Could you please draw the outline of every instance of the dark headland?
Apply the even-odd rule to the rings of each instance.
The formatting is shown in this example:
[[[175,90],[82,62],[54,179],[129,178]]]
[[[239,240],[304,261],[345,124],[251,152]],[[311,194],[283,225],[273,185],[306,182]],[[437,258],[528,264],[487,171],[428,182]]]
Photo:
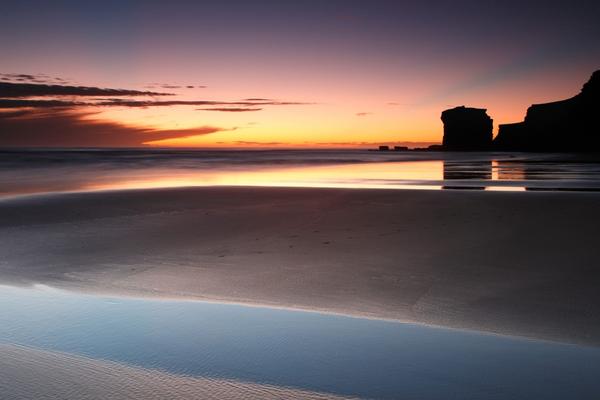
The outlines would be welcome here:
[[[433,145],[426,148],[412,149],[423,151],[513,151],[536,152],[600,152],[600,70],[596,70],[583,86],[579,94],[567,99],[541,104],[533,104],[528,108],[524,121],[499,125],[498,135],[493,139],[493,120],[487,113],[487,109],[460,106],[442,111],[441,118],[444,125],[443,145]],[[379,151],[392,150],[387,146],[380,146]],[[397,147],[393,150],[409,150]]]
[[[470,150],[487,150],[491,148],[493,133],[493,121],[487,114],[486,109],[471,108],[463,106],[446,110],[442,112],[441,118],[444,125],[443,150],[459,151]]]
[[[568,99],[542,104],[534,104],[528,108],[524,121],[499,125],[499,132],[496,138],[492,140],[492,120],[487,114],[485,109],[458,107],[443,112],[441,118],[444,124],[443,150],[488,150],[545,152],[543,151],[579,152],[600,151],[600,123],[597,119],[600,115],[600,70],[594,72],[588,82],[584,84],[580,93]]]

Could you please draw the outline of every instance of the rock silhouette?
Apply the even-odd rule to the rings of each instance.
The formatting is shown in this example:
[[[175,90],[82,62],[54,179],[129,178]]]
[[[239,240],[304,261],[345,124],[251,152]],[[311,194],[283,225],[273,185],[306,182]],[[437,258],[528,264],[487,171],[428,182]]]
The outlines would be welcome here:
[[[457,150],[462,151],[487,150],[491,147],[492,139],[493,120],[487,114],[486,109],[482,109],[460,106],[442,112],[441,118],[444,124],[444,133],[442,146],[444,150]]]
[[[600,70],[593,73],[590,79],[583,87],[580,93],[569,99],[543,104],[535,104],[529,107],[524,121],[519,123],[503,124],[499,126],[499,132],[493,143],[494,150],[523,151],[572,151],[576,152],[589,151],[600,151]]]

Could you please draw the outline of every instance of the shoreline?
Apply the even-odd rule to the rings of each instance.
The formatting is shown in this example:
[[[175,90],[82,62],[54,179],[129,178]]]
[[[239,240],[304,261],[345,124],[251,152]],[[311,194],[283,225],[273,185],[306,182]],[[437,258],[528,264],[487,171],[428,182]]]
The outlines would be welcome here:
[[[296,398],[320,400],[329,399],[357,399],[357,397],[338,395],[270,384],[240,381],[234,379],[180,375],[169,372],[74,354],[15,344],[0,343],[0,349],[3,355],[0,359],[2,370],[0,377],[0,387],[9,398],[47,398],[49,387],[54,398],[69,398],[74,393],[80,398],[93,398],[162,399],[166,398],[175,399],[200,398],[207,399],[269,399]],[[35,379],[22,379],[23,375],[33,377]],[[62,384],[54,385],[57,381]]]
[[[288,308],[404,322],[593,345],[600,345],[600,319],[594,311],[600,307],[600,296],[595,292],[600,276],[594,265],[600,253],[595,243],[598,231],[594,223],[600,216],[600,197],[597,193],[440,191],[240,187],[204,187],[61,194],[0,201],[0,238],[4,244],[0,264],[1,284],[18,285],[41,284],[88,293],[109,293],[137,297],[186,298]]]
[[[331,310],[316,308],[304,308],[292,305],[280,305],[276,303],[261,303],[239,300],[212,297],[208,298],[195,295],[153,293],[149,292],[131,290],[127,291],[119,291],[114,288],[107,287],[103,288],[99,287],[92,288],[70,284],[54,285],[56,286],[42,285],[46,288],[68,294],[96,297],[109,300],[130,299],[158,302],[196,302],[209,304],[251,308],[276,310],[300,313],[308,313],[328,316],[363,320],[378,321],[390,323],[472,334],[510,339],[515,340],[547,343],[561,345],[574,345],[580,347],[598,348],[598,345],[585,342],[568,342],[540,337],[522,336],[505,332],[495,331],[489,331],[465,327],[435,324],[414,320],[405,320],[374,315],[357,313],[350,310],[343,311],[339,310]],[[37,290],[33,287],[11,286],[0,282],[0,286],[15,288]],[[13,342],[6,345],[18,345]]]

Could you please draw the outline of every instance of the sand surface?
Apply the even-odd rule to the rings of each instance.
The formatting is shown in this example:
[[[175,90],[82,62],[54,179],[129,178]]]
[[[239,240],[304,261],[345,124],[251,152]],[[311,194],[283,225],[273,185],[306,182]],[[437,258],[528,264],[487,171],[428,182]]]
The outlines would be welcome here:
[[[0,201],[0,282],[13,285],[45,284],[70,289],[139,296],[184,297],[301,308],[415,322],[580,343],[600,344],[600,193],[516,193],[488,192],[211,187],[50,195]]]
[[[190,377],[125,365],[109,361],[99,360],[57,352],[41,350],[15,345],[0,344],[0,394],[2,400],[26,400],[37,399],[54,400],[69,399],[92,400],[129,399],[133,400],[174,399],[216,399],[220,400],[235,399],[247,400],[258,399],[283,399],[287,398],[312,400],[327,399],[342,399],[346,397],[263,384],[240,382],[234,380]]]

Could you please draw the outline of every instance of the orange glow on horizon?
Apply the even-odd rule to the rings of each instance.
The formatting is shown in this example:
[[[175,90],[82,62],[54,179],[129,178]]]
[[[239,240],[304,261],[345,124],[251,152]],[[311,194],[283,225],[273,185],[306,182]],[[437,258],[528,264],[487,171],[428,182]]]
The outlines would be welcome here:
[[[234,111],[223,111],[227,106],[180,105],[143,107],[103,106],[76,109],[90,114],[79,118],[81,122],[117,124],[119,128],[137,130],[136,146],[170,147],[239,148],[369,148],[381,145],[398,145],[418,147],[441,143],[443,127],[439,116],[443,110],[460,105],[485,108],[494,122],[494,135],[500,124],[522,121],[530,104],[563,99],[574,95],[580,90],[583,78],[573,73],[572,79],[562,81],[550,86],[546,84],[552,75],[552,70],[532,77],[516,78],[498,85],[460,91],[452,90],[460,81],[468,81],[470,74],[463,70],[449,70],[432,78],[427,70],[421,72],[409,71],[406,76],[399,75],[394,81],[388,76],[373,75],[359,69],[364,76],[355,71],[342,77],[333,77],[321,70],[310,70],[303,73],[303,80],[288,80],[283,76],[270,76],[261,70],[254,71],[256,80],[229,80],[225,73],[212,71],[211,80],[189,79],[185,81],[207,84],[206,88],[164,90],[175,92],[167,100],[211,102],[228,105],[254,98],[268,100],[264,103],[250,107],[253,111],[245,111],[240,107]],[[151,68],[137,76],[140,81],[168,81],[169,74]],[[83,85],[97,85],[103,80],[89,78]],[[142,83],[128,87],[139,90],[148,90]],[[104,86],[129,86],[112,83]],[[144,133],[148,133],[148,140],[144,140]],[[178,87],[184,87],[183,79]],[[277,102],[290,103],[281,106]],[[56,146],[62,146],[58,138]],[[131,142],[123,141],[129,147]]]
[[[556,89],[545,91],[535,90],[532,86],[539,84],[518,81],[486,91],[476,91],[422,104],[410,104],[432,89],[414,87],[412,95],[395,96],[387,90],[365,96],[364,93],[343,91],[333,92],[315,92],[310,96],[303,90],[287,93],[286,97],[307,104],[278,106],[267,105],[258,107],[261,111],[239,112],[222,112],[206,110],[193,106],[103,109],[95,118],[102,118],[135,127],[147,127],[154,130],[188,130],[205,126],[220,127],[221,131],[205,135],[183,135],[177,138],[145,142],[146,145],[164,147],[291,147],[295,148],[318,147],[371,147],[381,144],[393,145],[408,142],[433,144],[441,143],[443,127],[440,118],[441,112],[445,109],[460,105],[486,108],[494,123],[494,135],[499,124],[522,121],[530,104],[570,97],[579,89],[566,87],[560,89],[561,94],[556,94]],[[244,95],[233,96],[233,90],[225,90],[218,96],[219,91],[208,90],[199,97],[209,99],[243,99]],[[199,94],[184,94],[177,97],[186,100],[198,98]],[[263,88],[263,92],[271,94],[277,89]]]

